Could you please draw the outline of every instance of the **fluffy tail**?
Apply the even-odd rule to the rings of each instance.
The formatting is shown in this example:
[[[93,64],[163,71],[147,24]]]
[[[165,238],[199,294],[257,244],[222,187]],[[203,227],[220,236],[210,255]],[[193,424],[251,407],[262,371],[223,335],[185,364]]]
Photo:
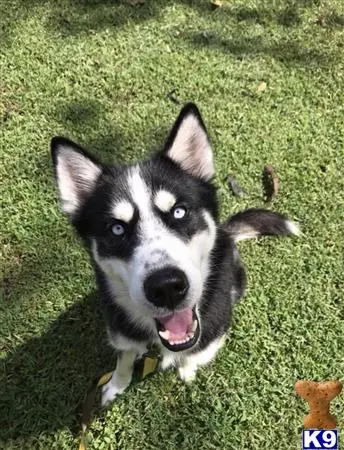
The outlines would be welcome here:
[[[277,213],[262,209],[256,209],[252,208],[236,214],[230,217],[224,225],[235,241],[238,241],[252,238],[264,235],[299,235],[300,231],[298,225],[294,222],[290,220],[285,216]]]

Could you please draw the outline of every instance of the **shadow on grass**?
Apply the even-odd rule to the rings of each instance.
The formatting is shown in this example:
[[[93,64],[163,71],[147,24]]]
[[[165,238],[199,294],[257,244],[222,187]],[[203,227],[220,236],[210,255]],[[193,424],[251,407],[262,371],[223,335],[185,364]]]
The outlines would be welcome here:
[[[185,33],[185,39],[197,47],[208,47],[218,51],[237,56],[239,60],[251,55],[267,55],[287,65],[296,65],[310,68],[316,66],[324,67],[337,64],[340,51],[334,44],[330,51],[322,49],[306,36],[302,38],[293,36],[279,39],[274,38],[273,43],[268,40],[266,33],[252,37],[240,27],[237,34],[234,27],[230,38],[219,35],[213,31],[189,32]],[[250,27],[250,23],[258,24],[264,27],[275,23],[285,36],[284,27],[296,27],[302,25],[302,12],[307,8],[320,5],[318,0],[302,0],[297,2],[289,1],[284,2],[285,6],[279,9],[273,8],[252,8],[244,6],[225,8],[223,15],[238,25],[243,21]],[[339,27],[344,22],[344,18],[334,12],[328,11],[321,15],[314,14],[313,26],[315,35],[320,25],[324,27],[333,28]]]
[[[279,61],[289,65],[301,65],[310,68],[316,66],[324,67],[336,63],[338,56],[335,51],[331,53],[326,53],[316,48],[306,48],[300,43],[294,40],[284,40],[273,45],[267,44],[264,38],[260,37],[244,37],[228,39],[220,37],[213,33],[188,33],[185,38],[198,47],[208,47],[221,52],[237,56],[238,59],[243,59],[248,56],[268,55]]]
[[[59,114],[64,121],[68,123],[75,127],[84,127],[85,123],[91,122],[92,124],[97,121],[101,112],[101,103],[94,100],[87,99],[81,99],[78,101],[72,102],[66,105],[63,109]]]
[[[340,15],[334,12],[329,12],[331,13],[326,13],[322,15],[320,15],[317,19],[317,24],[323,27],[328,28],[336,28],[343,29],[344,27],[344,15]]]
[[[281,8],[277,9],[272,6],[269,8],[264,7],[258,8],[243,6],[235,7],[227,9],[228,15],[240,22],[244,21],[249,22],[253,22],[262,25],[266,25],[272,22],[285,27],[294,27],[302,24],[301,11],[306,8],[317,7],[322,3],[318,0],[303,0],[293,1],[287,0]],[[332,11],[327,11],[314,16],[314,25],[319,25],[336,28],[344,25],[344,17]]]
[[[59,282],[59,274],[63,273],[63,267],[60,266],[65,262],[65,266],[68,265],[68,256],[59,261],[56,255],[60,252],[61,256],[66,250],[66,245],[57,246],[51,239],[49,243],[46,241],[42,242],[33,239],[31,244],[37,248],[37,252],[27,251],[23,250],[18,252],[18,256],[13,257],[6,267],[6,271],[1,280],[1,306],[10,308],[21,303],[21,300],[34,294],[41,289],[43,292],[50,288],[51,284]],[[46,251],[46,247],[50,248],[51,252]]]
[[[0,389],[1,410],[0,442],[4,443],[8,440],[36,436],[43,432],[50,432],[63,427],[68,427],[75,431],[78,424],[78,408],[89,386],[91,381],[107,370],[112,370],[115,365],[115,355],[106,342],[105,328],[101,318],[98,298],[96,293],[92,293],[82,301],[74,305],[61,315],[42,336],[31,339],[16,349],[5,359],[1,360],[3,378]]]
[[[103,115],[102,106],[100,102],[90,99],[81,99],[57,106],[55,114],[58,121],[62,124],[66,131],[64,132],[65,136],[71,139],[92,153],[103,162],[111,164],[124,164],[128,162],[126,152],[122,150],[130,144],[130,137],[127,137],[122,133],[114,129],[114,124],[109,124],[105,126],[101,123]],[[104,128],[108,130],[105,135],[101,132]],[[83,139],[78,138],[79,134]]]
[[[272,8],[252,8],[245,6],[241,6],[229,10],[227,14],[239,22],[246,21],[250,22],[254,22],[261,25],[265,25],[271,22],[276,22],[277,24],[289,27],[299,25],[301,22],[298,5],[294,4],[289,4],[287,3],[286,7],[276,11]]]
[[[65,135],[95,155],[101,162],[111,164],[125,164],[136,162],[137,158],[137,153],[134,146],[135,139],[133,139],[135,130],[132,131],[133,135],[126,134],[121,130],[116,129],[114,123],[102,123],[104,116],[101,103],[94,100],[82,98],[56,107],[55,116],[65,129]],[[144,138],[147,143],[147,147],[141,159],[147,158],[152,154],[161,149],[167,137],[170,130],[170,126],[163,126],[145,130]],[[177,115],[182,104],[175,110]],[[82,136],[81,140],[78,136]]]
[[[233,24],[232,33],[233,39],[224,39],[214,36],[208,43],[202,37],[203,30],[191,32],[186,31],[186,40],[197,46],[207,46],[240,56],[251,54],[267,54],[279,60],[289,64],[294,63],[298,65],[302,64],[306,67],[312,62],[325,65],[335,62],[336,56],[334,50],[331,55],[318,49],[310,38],[307,42],[309,33],[305,34],[305,38],[296,42],[292,38],[285,40],[283,36],[272,44],[246,35],[240,36],[235,31],[241,22],[254,23],[266,27],[274,23],[281,29],[302,26],[302,14],[305,9],[314,9],[313,23],[315,32],[323,26],[333,30],[344,26],[344,17],[329,8],[319,10],[321,4],[320,0],[287,0],[279,3],[278,7],[272,5],[268,8],[264,5],[253,7],[242,5],[218,8],[219,13],[212,10],[209,0],[195,1],[180,0],[176,1],[147,1],[143,4],[130,5],[129,1],[95,0],[61,0],[57,1],[49,0],[17,0],[7,9],[3,20],[2,43],[10,43],[15,29],[12,25],[23,19],[28,19],[36,14],[41,14],[40,9],[44,8],[43,14],[45,26],[60,37],[65,37],[77,35],[91,35],[106,29],[119,29],[132,22],[137,23],[160,17],[164,12],[165,7],[180,4],[188,8],[197,10],[200,15],[209,19],[209,26],[222,20],[230,20]]]
[[[101,30],[108,28],[119,28],[125,26],[130,22],[139,23],[162,15],[166,7],[174,5],[174,1],[157,0],[134,5],[125,0],[120,1],[106,0],[17,0],[12,2],[6,10],[3,17],[4,24],[2,32],[2,43],[10,43],[12,35],[11,24],[32,17],[40,8],[44,8],[47,12],[45,19],[45,25],[60,36],[64,37],[85,34],[93,34]],[[206,13],[207,12],[211,13],[211,8],[208,0],[198,1],[179,0],[179,3]]]

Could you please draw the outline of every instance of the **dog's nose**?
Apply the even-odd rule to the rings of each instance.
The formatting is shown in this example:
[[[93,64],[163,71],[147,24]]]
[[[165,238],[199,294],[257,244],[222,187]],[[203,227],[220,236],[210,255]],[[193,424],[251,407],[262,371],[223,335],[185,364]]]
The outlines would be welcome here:
[[[165,307],[173,309],[184,299],[189,288],[189,284],[186,275],[179,269],[172,267],[166,267],[156,271],[147,277],[144,283],[144,291],[147,299],[156,306],[161,307]]]

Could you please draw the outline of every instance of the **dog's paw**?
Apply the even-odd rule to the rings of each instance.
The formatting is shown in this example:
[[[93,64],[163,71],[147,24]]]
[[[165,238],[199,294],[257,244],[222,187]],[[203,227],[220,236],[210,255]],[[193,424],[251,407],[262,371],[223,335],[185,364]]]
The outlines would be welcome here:
[[[101,396],[101,406],[103,407],[107,406],[112,402],[113,402],[117,395],[123,393],[124,389],[125,390],[129,383],[129,381],[125,380],[120,380],[123,382],[119,382],[118,378],[117,380],[116,378],[118,377],[113,376],[108,383],[107,383],[102,387]]]
[[[109,382],[102,387],[101,396],[101,406],[104,407],[108,406],[115,398],[118,394],[119,393],[117,389],[112,385],[111,380]]]
[[[191,383],[195,378],[197,369],[193,367],[187,366],[181,367],[179,367],[178,371],[180,379],[187,383]]]

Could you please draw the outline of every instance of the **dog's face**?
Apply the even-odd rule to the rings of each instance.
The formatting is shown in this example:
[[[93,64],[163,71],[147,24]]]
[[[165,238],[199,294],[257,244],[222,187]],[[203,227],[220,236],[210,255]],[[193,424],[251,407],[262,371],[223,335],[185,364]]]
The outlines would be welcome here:
[[[115,292],[115,299],[137,322],[155,328],[164,346],[174,351],[184,350],[193,346],[198,340],[200,326],[197,311],[207,277],[211,251],[215,243],[217,207],[215,190],[210,181],[213,175],[212,152],[207,133],[198,110],[190,103],[181,112],[167,140],[164,150],[149,160],[135,165],[120,167],[101,164],[72,142],[63,138],[54,138],[52,142],[53,157],[57,182],[63,209],[88,244],[96,264],[106,274],[110,289]]]

